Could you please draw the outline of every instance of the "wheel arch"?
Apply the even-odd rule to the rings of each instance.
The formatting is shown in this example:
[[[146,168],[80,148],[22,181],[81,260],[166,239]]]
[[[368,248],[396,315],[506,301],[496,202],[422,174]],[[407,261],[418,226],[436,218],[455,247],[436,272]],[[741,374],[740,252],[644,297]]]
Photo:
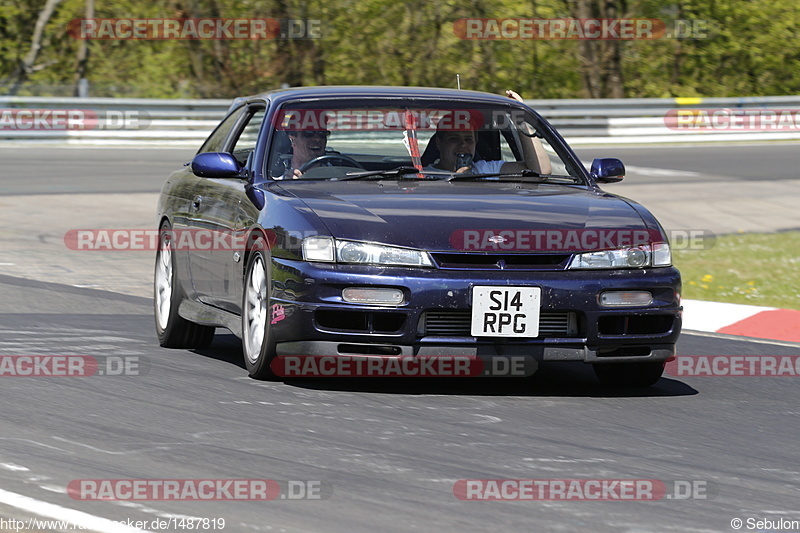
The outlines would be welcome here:
[[[266,232],[261,226],[254,226],[248,230],[245,242],[246,244],[240,274],[243,281],[247,271],[247,265],[248,265],[253,252],[253,245],[258,239],[262,239],[265,242],[267,251],[271,250],[270,242]]]

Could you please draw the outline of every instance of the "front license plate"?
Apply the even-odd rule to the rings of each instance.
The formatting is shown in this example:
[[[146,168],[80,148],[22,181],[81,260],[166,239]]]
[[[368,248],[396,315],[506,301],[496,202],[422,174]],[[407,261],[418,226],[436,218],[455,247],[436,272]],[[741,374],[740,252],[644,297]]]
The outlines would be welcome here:
[[[539,324],[541,288],[537,287],[518,287],[474,286],[472,292],[472,302],[471,335],[478,337],[537,337]]]

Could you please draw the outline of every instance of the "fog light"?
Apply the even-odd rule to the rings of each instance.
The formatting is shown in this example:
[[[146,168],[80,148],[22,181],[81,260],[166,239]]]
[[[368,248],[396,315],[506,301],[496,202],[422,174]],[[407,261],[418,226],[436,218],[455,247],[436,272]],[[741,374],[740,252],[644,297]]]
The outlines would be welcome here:
[[[610,291],[601,293],[600,298],[600,305],[606,307],[635,306],[645,306],[651,304],[653,300],[651,292],[645,291]]]
[[[402,291],[398,289],[384,288],[350,287],[342,290],[342,296],[345,301],[352,303],[356,303],[380,305],[400,305],[403,301],[404,297]]]

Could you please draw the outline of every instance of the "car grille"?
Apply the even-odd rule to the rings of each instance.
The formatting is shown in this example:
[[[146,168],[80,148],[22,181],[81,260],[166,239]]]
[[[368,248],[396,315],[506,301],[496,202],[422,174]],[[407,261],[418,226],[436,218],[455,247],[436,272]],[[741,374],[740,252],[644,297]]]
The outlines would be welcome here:
[[[565,270],[572,254],[508,254],[435,252],[430,254],[440,269],[489,270]]]
[[[425,336],[441,336],[456,337],[471,336],[471,310],[436,310],[425,312],[420,320],[418,332]],[[578,324],[576,312],[541,312],[539,324],[539,338],[546,337],[573,337],[578,336]]]

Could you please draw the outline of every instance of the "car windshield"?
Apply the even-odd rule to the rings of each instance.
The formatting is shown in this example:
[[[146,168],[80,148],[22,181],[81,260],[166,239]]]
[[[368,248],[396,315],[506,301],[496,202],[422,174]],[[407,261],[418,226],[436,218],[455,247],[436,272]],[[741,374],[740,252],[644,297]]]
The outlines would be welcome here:
[[[547,181],[586,184],[583,175],[563,144],[545,130],[537,116],[517,106],[414,98],[397,99],[331,99],[288,103],[281,108],[273,116],[267,176],[272,179],[336,180],[365,179],[453,179]]]

